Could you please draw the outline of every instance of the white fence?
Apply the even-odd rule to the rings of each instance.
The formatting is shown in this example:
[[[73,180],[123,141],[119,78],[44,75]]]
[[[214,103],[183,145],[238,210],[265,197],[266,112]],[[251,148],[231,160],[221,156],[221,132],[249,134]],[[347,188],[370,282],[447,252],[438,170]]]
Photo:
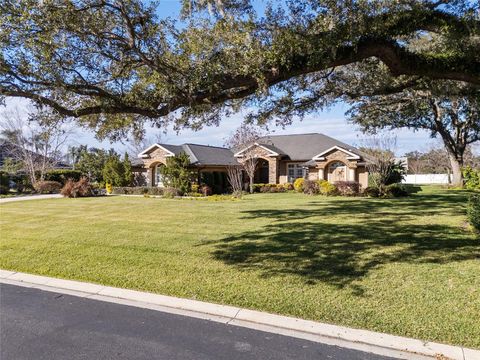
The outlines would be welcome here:
[[[449,174],[408,174],[401,183],[408,184],[449,184],[450,182]]]

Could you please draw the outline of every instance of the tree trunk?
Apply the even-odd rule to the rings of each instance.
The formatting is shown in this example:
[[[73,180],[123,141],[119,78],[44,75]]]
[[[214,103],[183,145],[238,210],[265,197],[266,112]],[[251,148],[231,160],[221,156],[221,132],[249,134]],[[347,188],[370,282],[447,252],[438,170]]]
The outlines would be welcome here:
[[[251,176],[249,178],[250,181],[249,182],[250,193],[253,194],[253,192],[254,178],[255,177]]]
[[[454,154],[449,154],[449,158],[452,170],[453,177],[452,181],[452,185],[456,187],[463,187],[463,173],[462,175],[463,160],[462,158],[458,159]]]

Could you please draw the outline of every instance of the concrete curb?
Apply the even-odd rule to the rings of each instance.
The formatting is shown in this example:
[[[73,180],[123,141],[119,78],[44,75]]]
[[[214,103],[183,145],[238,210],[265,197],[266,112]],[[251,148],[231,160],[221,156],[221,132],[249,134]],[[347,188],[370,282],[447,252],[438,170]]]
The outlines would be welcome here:
[[[430,359],[442,355],[448,359],[459,360],[480,360],[480,350],[471,349],[386,334],[364,330],[350,328],[261,312],[241,308],[155,294],[88,283],[54,278],[4,270],[0,270],[0,283],[17,285],[109,302],[139,307],[219,322],[308,340],[402,359]]]

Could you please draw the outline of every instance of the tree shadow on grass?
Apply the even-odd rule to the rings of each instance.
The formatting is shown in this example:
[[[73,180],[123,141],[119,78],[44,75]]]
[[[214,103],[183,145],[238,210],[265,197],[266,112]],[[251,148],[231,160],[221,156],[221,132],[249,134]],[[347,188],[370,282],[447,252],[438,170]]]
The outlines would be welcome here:
[[[372,271],[392,262],[409,263],[444,263],[474,259],[480,259],[480,241],[472,237],[471,233],[460,227],[443,224],[406,223],[419,213],[433,216],[441,214],[445,216],[452,215],[464,210],[463,195],[445,198],[439,194],[415,199],[376,200],[370,199],[337,199],[333,201],[312,201],[299,208],[277,209],[259,209],[244,212],[244,218],[249,221],[267,218],[270,222],[262,228],[236,234],[222,239],[215,243],[214,257],[228,264],[242,268],[260,270],[263,276],[296,275],[304,279],[307,284],[323,282],[339,287],[349,286],[360,296],[361,288],[352,283],[366,276]],[[338,218],[338,222],[332,221],[332,215]],[[348,217],[357,217],[349,222]]]

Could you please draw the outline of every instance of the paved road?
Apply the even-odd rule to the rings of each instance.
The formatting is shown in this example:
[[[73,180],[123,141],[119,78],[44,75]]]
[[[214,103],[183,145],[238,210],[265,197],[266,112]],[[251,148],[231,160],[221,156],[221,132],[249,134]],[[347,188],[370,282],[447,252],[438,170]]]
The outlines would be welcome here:
[[[1,360],[44,359],[52,360],[61,359],[171,359],[226,359],[230,360],[243,359],[299,359],[386,360],[387,358],[370,354],[229,325],[145,309],[110,303],[17,286],[0,284],[0,356]]]
[[[14,197],[0,198],[0,203],[5,203],[23,201],[34,200],[45,199],[58,198],[62,198],[62,195],[58,194],[44,194],[42,195],[30,195]]]

